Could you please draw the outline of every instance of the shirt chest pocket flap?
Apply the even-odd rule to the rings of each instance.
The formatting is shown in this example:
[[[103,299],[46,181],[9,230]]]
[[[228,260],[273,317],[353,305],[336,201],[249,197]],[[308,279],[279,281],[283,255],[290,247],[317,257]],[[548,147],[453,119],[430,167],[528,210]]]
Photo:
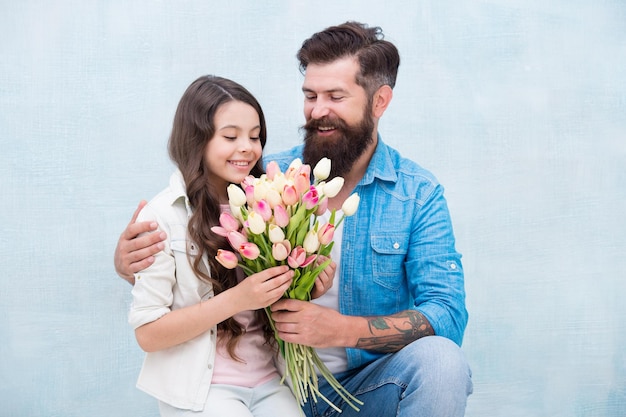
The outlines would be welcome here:
[[[179,239],[170,241],[170,246],[175,258],[177,266],[177,271],[183,268],[188,271],[183,276],[193,276],[193,280],[183,280],[180,276],[177,278],[179,286],[188,290],[192,290],[198,294],[201,300],[205,300],[213,296],[212,286],[202,280],[197,278],[192,270],[189,261],[193,262],[194,258],[198,255],[198,248],[193,242],[189,242],[185,239]],[[208,270],[205,260],[202,264],[202,268],[206,274]],[[187,252],[190,256],[190,259],[187,259]]]
[[[403,279],[403,265],[408,249],[408,233],[386,233],[384,234],[371,235],[372,259],[372,266],[374,273],[374,280],[381,285],[395,290],[401,283]]]

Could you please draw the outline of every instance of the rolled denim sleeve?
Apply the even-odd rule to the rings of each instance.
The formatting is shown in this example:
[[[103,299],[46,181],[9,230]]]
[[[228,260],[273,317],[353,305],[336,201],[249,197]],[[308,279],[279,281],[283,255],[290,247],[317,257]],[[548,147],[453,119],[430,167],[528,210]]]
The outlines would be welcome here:
[[[461,345],[468,319],[468,315],[465,304],[464,275],[461,260],[461,254],[456,251],[452,224],[446,201],[443,194],[443,187],[437,184],[426,198],[417,200],[416,214],[413,218],[411,234],[405,267],[410,291],[414,299],[415,308],[428,319],[436,334],[448,338]]]

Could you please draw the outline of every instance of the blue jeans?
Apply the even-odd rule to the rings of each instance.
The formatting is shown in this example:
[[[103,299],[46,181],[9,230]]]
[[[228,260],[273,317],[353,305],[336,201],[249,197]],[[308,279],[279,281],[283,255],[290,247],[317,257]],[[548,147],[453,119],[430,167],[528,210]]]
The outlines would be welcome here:
[[[395,353],[387,355],[359,369],[348,371],[335,375],[338,381],[352,394],[362,401],[361,411],[357,412],[347,405],[324,380],[320,379],[320,392],[341,409],[343,413],[338,413],[323,400],[318,398],[317,403],[310,398],[303,408],[307,417],[329,417],[334,416],[351,417],[464,417],[467,398],[472,392],[471,372],[462,351],[454,342],[440,336],[429,336],[417,340]]]

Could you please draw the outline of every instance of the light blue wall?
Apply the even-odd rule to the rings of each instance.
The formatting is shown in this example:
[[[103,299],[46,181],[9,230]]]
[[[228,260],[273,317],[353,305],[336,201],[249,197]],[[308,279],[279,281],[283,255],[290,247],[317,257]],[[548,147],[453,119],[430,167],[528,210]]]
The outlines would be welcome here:
[[[401,51],[402,61],[395,97],[380,126],[384,139],[432,171],[444,182],[464,262],[470,321],[463,347],[473,367],[475,388],[466,413],[468,417],[626,416],[626,4],[623,0],[397,1],[181,1],[1,1],[0,8],[0,389],[0,416],[155,416],[154,401],[133,387],[143,357],[126,322],[130,287],[115,275],[112,265],[113,246],[140,198],[149,198],[164,186],[172,167],[164,151],[173,113],[184,88],[199,75],[213,73],[230,77],[249,87],[267,110],[271,152],[299,143],[297,128],[302,121],[300,83],[294,52],[309,34],[350,18],[382,26]]]

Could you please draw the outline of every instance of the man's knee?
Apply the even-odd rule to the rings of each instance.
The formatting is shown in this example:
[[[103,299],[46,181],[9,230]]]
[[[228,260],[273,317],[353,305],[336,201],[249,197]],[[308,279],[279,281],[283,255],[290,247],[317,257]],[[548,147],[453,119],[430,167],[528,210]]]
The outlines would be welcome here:
[[[446,380],[467,380],[472,376],[466,359],[461,349],[453,342],[446,338],[438,336],[427,336],[419,339],[406,346],[398,352],[396,354],[401,362],[414,370],[416,377],[422,380],[425,378],[434,378]]]

